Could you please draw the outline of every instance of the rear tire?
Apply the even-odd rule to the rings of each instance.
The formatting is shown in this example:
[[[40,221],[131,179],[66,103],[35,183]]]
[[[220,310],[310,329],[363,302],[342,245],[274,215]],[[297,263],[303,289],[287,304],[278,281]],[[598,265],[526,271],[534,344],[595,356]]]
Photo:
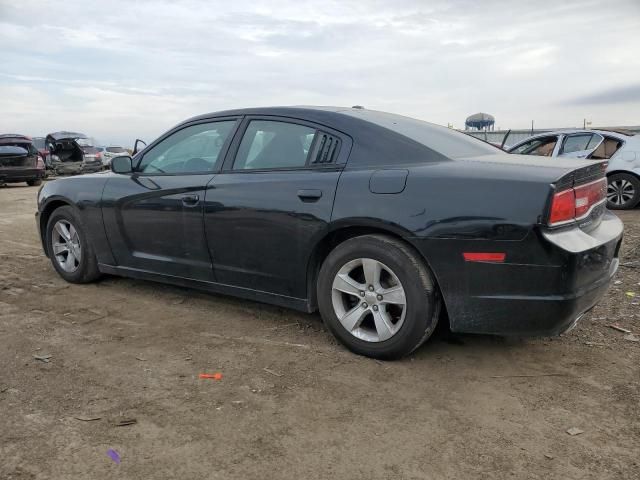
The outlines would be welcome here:
[[[46,246],[48,254],[54,268],[63,279],[71,283],[89,283],[98,279],[101,275],[98,269],[95,252],[86,234],[86,229],[75,209],[69,206],[62,206],[53,211],[47,223],[46,232]]]
[[[38,186],[42,184],[42,180],[40,179],[35,179],[31,180],[28,180],[26,183],[30,186]]]
[[[317,290],[319,310],[327,327],[341,343],[355,353],[378,359],[396,359],[411,353],[429,338],[436,326],[439,312],[439,302],[435,289],[435,283],[427,266],[411,248],[400,241],[385,235],[366,235],[347,240],[332,250],[323,263],[318,277]]]
[[[615,210],[626,210],[634,208],[640,203],[640,179],[632,174],[624,173],[616,173],[607,178],[608,183],[607,192],[607,208]]]

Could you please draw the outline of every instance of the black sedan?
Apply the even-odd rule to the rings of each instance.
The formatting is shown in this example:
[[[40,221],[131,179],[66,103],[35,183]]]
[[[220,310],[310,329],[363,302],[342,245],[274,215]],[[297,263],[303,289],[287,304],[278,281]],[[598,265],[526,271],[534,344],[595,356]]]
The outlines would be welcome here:
[[[402,116],[356,108],[289,108],[281,107],[228,111],[195,117],[171,129],[138,154],[113,158],[111,172],[50,181],[39,193],[37,223],[45,251],[58,273],[69,282],[82,283],[96,280],[104,273],[189,286],[312,312],[318,308],[327,327],[352,351],[377,358],[395,358],[413,351],[431,335],[439,319],[447,317],[452,331],[509,335],[551,335],[566,331],[601,298],[617,268],[623,225],[606,207],[605,163],[563,158],[553,163],[535,157],[511,155],[462,133]]]

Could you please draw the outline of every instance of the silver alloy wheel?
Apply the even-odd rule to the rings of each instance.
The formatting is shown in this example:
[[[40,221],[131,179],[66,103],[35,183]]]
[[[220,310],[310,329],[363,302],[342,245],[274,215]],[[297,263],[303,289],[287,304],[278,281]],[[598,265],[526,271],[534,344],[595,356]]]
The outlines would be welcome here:
[[[607,189],[607,200],[611,203],[620,206],[624,205],[634,197],[635,191],[633,184],[629,181],[625,179],[618,179],[609,183]]]
[[[404,289],[398,278],[390,268],[377,260],[366,258],[358,258],[347,263],[337,272],[332,285],[332,304],[336,315],[343,327],[355,337],[368,342],[380,342],[390,339],[399,331],[403,324],[406,313],[406,297]]]
[[[60,220],[55,223],[51,236],[52,250],[55,258],[59,266],[66,272],[71,273],[76,271],[79,267],[82,257],[82,251],[78,234],[74,226],[68,220]]]

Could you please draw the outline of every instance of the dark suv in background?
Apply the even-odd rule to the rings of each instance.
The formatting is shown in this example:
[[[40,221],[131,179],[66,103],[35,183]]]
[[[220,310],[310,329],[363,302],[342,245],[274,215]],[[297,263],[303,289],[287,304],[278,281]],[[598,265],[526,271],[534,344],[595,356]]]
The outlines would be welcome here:
[[[5,183],[14,183],[25,182],[31,186],[40,185],[42,180],[45,176],[45,165],[30,137],[24,135],[14,134],[5,134],[0,136],[0,184]]]

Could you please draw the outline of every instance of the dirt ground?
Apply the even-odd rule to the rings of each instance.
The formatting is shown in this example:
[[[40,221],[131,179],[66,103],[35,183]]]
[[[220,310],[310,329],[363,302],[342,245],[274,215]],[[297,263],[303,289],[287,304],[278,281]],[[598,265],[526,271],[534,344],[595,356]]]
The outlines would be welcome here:
[[[640,210],[620,213],[627,229],[617,281],[605,298],[571,333],[559,338],[512,340],[481,336],[451,335],[444,328],[407,360],[385,363],[356,356],[342,348],[323,327],[318,315],[306,315],[275,307],[145,282],[111,277],[91,285],[69,285],[59,278],[42,252],[34,222],[36,187],[0,186],[0,479],[368,479],[579,479],[640,478],[640,343],[607,326],[613,322],[640,335]],[[222,381],[197,378],[202,373],[222,372]],[[119,465],[107,453],[111,448],[121,455]],[[137,419],[134,425],[116,426],[125,419]],[[573,427],[584,431],[572,437],[566,431]],[[34,358],[50,356],[48,363]]]

